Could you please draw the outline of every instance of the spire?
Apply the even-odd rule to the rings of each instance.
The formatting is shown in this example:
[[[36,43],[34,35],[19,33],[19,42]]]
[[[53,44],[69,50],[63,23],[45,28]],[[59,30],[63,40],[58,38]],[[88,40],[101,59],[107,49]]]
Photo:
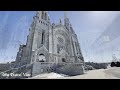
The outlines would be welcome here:
[[[67,17],[67,13],[68,12],[64,11],[64,23],[65,27],[69,30],[70,26],[69,18]]]
[[[37,11],[37,16],[42,19],[47,20],[48,20],[48,11]]]
[[[60,24],[62,24],[62,20],[60,18]]]
[[[48,21],[50,21],[50,16],[48,14]]]
[[[67,11],[64,11],[64,18],[67,18]]]
[[[37,11],[36,14],[38,17],[41,13],[41,11]]]

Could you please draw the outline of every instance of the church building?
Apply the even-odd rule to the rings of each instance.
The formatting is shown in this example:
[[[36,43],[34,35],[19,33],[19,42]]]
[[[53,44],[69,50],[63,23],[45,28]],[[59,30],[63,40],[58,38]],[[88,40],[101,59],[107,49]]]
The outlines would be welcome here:
[[[35,16],[33,17],[33,21],[29,30],[29,33],[27,37],[27,41],[25,45],[21,45],[18,54],[17,52],[16,63],[16,67],[19,67],[23,65],[30,64],[37,62],[41,62],[56,63],[81,63],[83,66],[84,64],[84,60],[83,56],[81,52],[80,45],[78,41],[77,35],[76,35],[70,22],[68,17],[67,17],[65,12],[64,19],[64,23],[60,20],[58,24],[52,23],[50,22],[50,18],[48,14],[48,11],[37,11]]]

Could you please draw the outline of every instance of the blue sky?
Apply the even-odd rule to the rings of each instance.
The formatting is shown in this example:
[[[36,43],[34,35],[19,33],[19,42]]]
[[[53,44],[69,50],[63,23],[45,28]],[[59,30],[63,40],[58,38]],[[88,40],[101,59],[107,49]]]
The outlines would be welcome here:
[[[96,43],[96,39],[98,39],[107,28],[110,27],[111,23],[114,21],[117,16],[119,16],[119,12],[117,11],[94,11],[71,11],[67,12],[67,17],[69,17],[71,23],[75,32],[76,32],[81,48],[85,61],[103,62],[110,61],[111,61],[112,57],[112,54],[116,54],[118,57],[119,58],[120,51],[118,50],[119,46],[120,38],[118,35],[116,38],[116,39],[104,45],[103,44],[101,48],[99,46],[97,47],[101,49],[100,50],[94,49],[96,48],[91,48],[91,45],[95,43]],[[14,60],[16,56],[19,46],[19,44],[25,44],[29,28],[31,23],[32,23],[33,17],[34,16],[36,12],[34,11],[0,11],[0,62],[6,62]],[[64,11],[49,11],[49,14],[51,22],[58,23],[60,19],[64,20]],[[118,33],[119,31],[119,26],[117,26],[115,32]],[[106,31],[109,32],[109,31],[110,30]],[[120,22],[116,22],[119,23],[120,23]]]

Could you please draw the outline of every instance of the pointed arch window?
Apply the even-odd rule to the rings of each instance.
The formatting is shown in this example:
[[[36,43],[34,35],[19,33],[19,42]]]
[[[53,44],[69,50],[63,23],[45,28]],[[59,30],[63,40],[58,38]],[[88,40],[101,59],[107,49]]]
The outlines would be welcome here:
[[[47,20],[47,13],[45,13],[45,20]]]
[[[41,18],[44,19],[44,12],[42,10],[42,13]]]
[[[45,34],[44,29],[42,32],[42,39],[41,44],[44,44]]]

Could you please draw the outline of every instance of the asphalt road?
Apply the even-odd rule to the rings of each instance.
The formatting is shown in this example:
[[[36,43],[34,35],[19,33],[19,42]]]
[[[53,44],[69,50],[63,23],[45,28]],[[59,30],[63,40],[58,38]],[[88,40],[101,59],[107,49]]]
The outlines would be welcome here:
[[[39,75],[35,77],[32,78],[35,79],[57,79],[55,78],[60,79],[120,79],[120,67],[110,67],[107,69],[100,69],[87,71],[85,74],[81,75],[74,76],[68,77],[64,77],[58,74],[54,73],[44,74],[39,76]]]
[[[114,67],[110,68],[104,71],[106,74],[111,75],[115,77],[120,78],[120,67]]]

